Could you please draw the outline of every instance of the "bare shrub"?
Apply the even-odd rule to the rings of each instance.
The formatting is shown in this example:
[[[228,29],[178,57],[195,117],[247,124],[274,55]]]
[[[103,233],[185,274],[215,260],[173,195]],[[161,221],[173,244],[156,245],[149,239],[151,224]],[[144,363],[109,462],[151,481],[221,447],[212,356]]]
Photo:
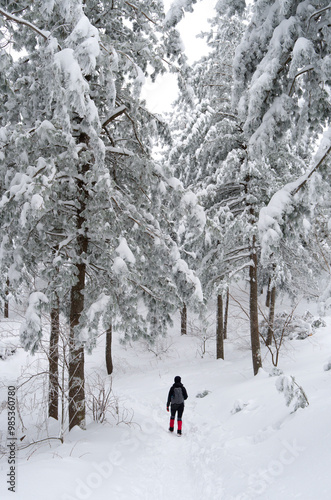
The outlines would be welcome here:
[[[285,340],[303,340],[312,334],[312,328],[309,322],[305,321],[304,319],[294,315],[296,305],[289,313],[285,311],[276,315],[274,321],[273,325],[269,325],[266,315],[260,324],[260,336],[270,353],[273,366],[277,367],[279,359],[280,351],[284,344]],[[272,342],[268,344],[268,330],[271,328],[272,334]]]
[[[113,421],[117,425],[121,423],[130,424],[132,423],[133,411],[121,406],[119,398],[113,393],[112,386],[112,378],[105,379],[105,377],[96,372],[87,377],[86,386],[86,404],[88,411],[92,417],[93,421],[100,423]]]
[[[188,336],[195,337],[198,341],[197,354],[202,358],[207,354],[214,356],[214,352],[210,353],[208,352],[207,347],[209,341],[212,341],[214,345],[216,338],[216,322],[212,318],[212,314],[204,318],[199,318],[192,320],[188,322]]]
[[[170,343],[168,339],[163,337],[157,337],[152,340],[144,339],[138,340],[139,344],[143,347],[143,350],[151,353],[157,358],[161,359],[168,356],[172,354],[173,343]]]

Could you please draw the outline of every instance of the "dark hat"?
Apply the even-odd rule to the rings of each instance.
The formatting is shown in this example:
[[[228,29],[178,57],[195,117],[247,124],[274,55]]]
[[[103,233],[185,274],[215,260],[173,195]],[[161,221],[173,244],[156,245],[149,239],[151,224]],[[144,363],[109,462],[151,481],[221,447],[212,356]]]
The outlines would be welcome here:
[[[180,376],[176,376],[174,379],[175,384],[176,383],[180,383],[181,381],[181,377]]]

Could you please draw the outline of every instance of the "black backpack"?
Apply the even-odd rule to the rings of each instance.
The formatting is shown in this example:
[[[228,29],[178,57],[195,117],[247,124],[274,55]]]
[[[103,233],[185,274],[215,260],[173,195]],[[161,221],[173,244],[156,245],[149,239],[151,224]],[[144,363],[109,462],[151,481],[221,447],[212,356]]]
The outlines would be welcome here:
[[[177,405],[184,403],[184,398],[182,388],[177,386],[174,386],[174,394],[171,400],[172,404],[179,404]]]

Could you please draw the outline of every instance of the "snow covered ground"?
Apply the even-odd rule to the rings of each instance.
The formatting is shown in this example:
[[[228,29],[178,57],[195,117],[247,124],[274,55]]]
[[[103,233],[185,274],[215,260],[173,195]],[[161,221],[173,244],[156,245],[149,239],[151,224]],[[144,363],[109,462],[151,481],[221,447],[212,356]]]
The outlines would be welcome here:
[[[240,328],[232,318],[225,348],[226,360],[215,360],[207,353],[202,359],[200,340],[194,337],[180,337],[178,320],[169,337],[156,347],[161,354],[157,356],[140,343],[124,347],[115,342],[113,389],[119,400],[119,420],[131,420],[130,424],[90,423],[86,431],[76,429],[66,436],[63,444],[55,441],[24,449],[19,454],[15,494],[7,491],[6,478],[8,471],[7,457],[3,457],[0,463],[0,483],[1,499],[36,500],[162,500],[168,498],[219,500],[331,500],[331,481],[329,460],[331,445],[331,402],[330,393],[331,371],[323,370],[331,355],[331,318],[327,317],[325,326],[304,340],[291,340],[286,343],[278,366],[287,375],[293,375],[309,399],[309,406],[292,413],[293,406],[286,407],[284,396],[275,389],[278,376],[269,376],[272,367],[266,352],[263,371],[253,378],[250,352],[245,341],[239,339]],[[167,394],[175,375],[180,375],[189,395],[183,417],[183,437],[168,433],[169,415],[166,411]],[[0,363],[1,377],[5,384],[13,381],[23,363],[34,359],[25,353],[19,352]],[[107,378],[103,362],[103,339],[97,349],[87,360],[87,371]],[[2,389],[0,402],[0,421],[3,444],[6,436],[7,411],[1,404],[5,396]],[[49,434],[56,436],[57,424],[49,421]]]

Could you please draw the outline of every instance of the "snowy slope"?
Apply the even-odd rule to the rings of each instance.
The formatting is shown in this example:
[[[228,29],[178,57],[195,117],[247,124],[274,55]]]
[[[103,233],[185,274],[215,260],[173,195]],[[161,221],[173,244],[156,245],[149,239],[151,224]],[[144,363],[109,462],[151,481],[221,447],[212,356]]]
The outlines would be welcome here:
[[[331,496],[331,479],[329,475],[329,458],[331,446],[330,416],[331,412],[330,384],[331,372],[323,369],[331,354],[331,318],[326,318],[328,325],[305,340],[288,341],[279,365],[286,375],[294,375],[307,394],[310,405],[293,413],[275,386],[277,377],[270,377],[268,357],[264,361],[265,369],[253,378],[250,352],[246,347],[230,340],[226,342],[226,361],[216,361],[210,356],[200,357],[196,338],[178,336],[175,328],[166,344],[167,352],[160,357],[146,351],[143,344],[125,348],[115,344],[113,389],[119,398],[121,411],[125,408],[134,412],[131,425],[89,424],[87,431],[74,430],[66,438],[64,444],[45,444],[37,449],[29,448],[21,452],[17,479],[18,489],[15,495],[7,491],[5,483],[8,466],[4,458],[1,462],[1,499],[14,498],[18,500],[71,500],[76,499],[109,500],[162,500],[174,496],[186,500],[214,499],[231,500],[291,500],[329,500]],[[169,415],[166,411],[167,393],[175,375],[180,375],[189,395],[183,418],[183,437],[168,433]],[[103,343],[87,361],[87,371],[98,370],[104,377],[103,362]],[[17,357],[13,356],[1,363],[2,376],[7,377],[17,369]],[[4,411],[0,414],[2,430],[5,422]],[[56,424],[50,421],[50,433],[55,430]],[[195,397],[205,391],[209,391],[205,397]]]

